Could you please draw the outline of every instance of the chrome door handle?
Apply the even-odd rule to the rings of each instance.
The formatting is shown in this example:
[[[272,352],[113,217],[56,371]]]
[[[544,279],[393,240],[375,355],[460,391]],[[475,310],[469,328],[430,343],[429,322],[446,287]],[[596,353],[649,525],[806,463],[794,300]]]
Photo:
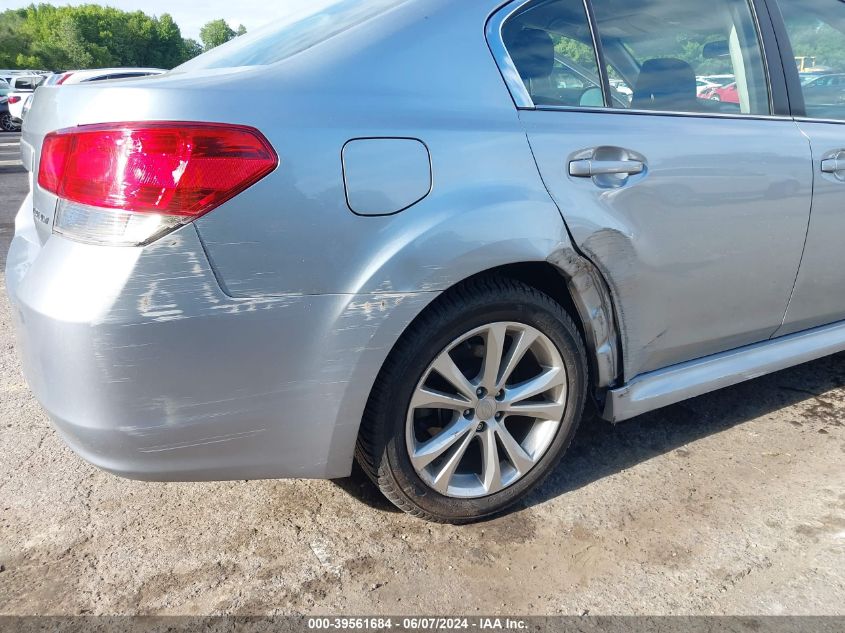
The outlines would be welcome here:
[[[571,161],[569,165],[569,172],[571,176],[576,177],[590,178],[601,175],[633,175],[640,174],[645,170],[644,162],[633,160],[605,161],[601,160],[584,159]]]
[[[821,164],[821,169],[823,173],[835,174],[839,172],[845,171],[845,160],[835,157],[837,158],[832,158],[824,159]]]

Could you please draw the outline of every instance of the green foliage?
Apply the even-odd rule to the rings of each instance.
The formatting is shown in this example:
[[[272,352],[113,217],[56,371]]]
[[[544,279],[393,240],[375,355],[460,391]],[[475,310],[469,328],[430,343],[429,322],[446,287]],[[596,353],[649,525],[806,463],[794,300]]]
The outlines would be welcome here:
[[[200,42],[192,38],[185,38],[182,42],[182,57],[185,61],[191,59],[203,53],[203,47]]]
[[[200,38],[206,51],[225,43],[229,41],[238,35],[228,24],[225,20],[219,19],[206,23],[200,31]]]
[[[816,67],[826,68],[838,72],[845,72],[845,35],[831,26],[810,17],[799,19],[787,19],[787,25],[795,56],[814,58]],[[810,67],[812,62],[809,58],[806,63]]]
[[[172,68],[201,53],[203,47],[193,39],[184,39],[178,26],[169,14],[152,17],[140,11],[129,12],[93,4],[71,7],[46,4],[33,4],[26,8],[0,11],[0,68],[74,69],[129,66]]]
[[[0,13],[0,67],[7,68],[12,68],[17,67],[17,57],[21,52],[26,50],[28,42],[21,30],[26,18],[26,11],[22,9],[20,10],[10,10]]]
[[[575,62],[586,69],[597,71],[597,65],[595,53],[593,47],[571,38],[559,36],[554,37],[556,55]]]

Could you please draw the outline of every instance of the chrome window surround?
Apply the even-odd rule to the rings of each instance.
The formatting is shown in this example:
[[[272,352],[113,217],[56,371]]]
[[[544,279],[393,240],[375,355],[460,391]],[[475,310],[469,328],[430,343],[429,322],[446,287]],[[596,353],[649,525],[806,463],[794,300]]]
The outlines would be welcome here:
[[[534,0],[516,0],[500,8],[489,18],[486,28],[486,34],[487,42],[517,108],[522,109],[534,109],[535,105],[504,43],[503,28],[508,19],[525,5]]]
[[[796,116],[794,120],[800,123],[817,123],[834,124],[845,125],[845,119],[837,119],[815,118],[805,116],[801,116],[797,117]]]
[[[677,111],[645,110],[626,108],[599,107],[535,105],[504,44],[503,29],[506,22],[526,5],[538,0],[513,0],[500,8],[489,18],[485,29],[487,42],[517,108],[521,110],[556,111],[571,111],[591,113],[612,113],[636,115],[673,116],[696,118],[706,118],[783,120],[794,121],[793,117],[782,115],[774,115],[774,106],[769,65],[766,47],[761,34],[761,28],[756,7],[753,2],[749,0],[748,5],[751,11],[761,52],[769,100],[769,114],[701,113]],[[583,0],[584,6],[599,67],[600,77],[607,72],[602,66],[607,62],[599,55],[598,37],[590,0]],[[605,105],[609,95],[604,95]]]

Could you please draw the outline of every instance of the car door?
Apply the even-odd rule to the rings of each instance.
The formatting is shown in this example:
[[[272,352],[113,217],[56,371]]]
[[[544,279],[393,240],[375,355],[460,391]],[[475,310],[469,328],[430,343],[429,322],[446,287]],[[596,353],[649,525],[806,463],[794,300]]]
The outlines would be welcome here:
[[[575,244],[603,272],[612,290],[623,335],[625,378],[768,339],[782,324],[799,265],[809,218],[813,175],[808,143],[790,116],[778,88],[778,114],[774,114],[753,7],[744,0],[717,0],[707,3],[680,3],[675,0],[591,0],[591,21],[581,0],[540,0],[510,11],[500,30],[514,72],[506,72],[543,180],[561,210]],[[567,101],[533,97],[534,86],[545,84],[551,51],[563,51],[602,78],[605,87],[604,108],[588,108],[572,97]],[[712,102],[696,98],[696,74],[733,74],[740,86],[738,104]],[[621,79],[635,90],[629,109],[611,97],[608,79]]]
[[[779,336],[845,319],[845,249],[842,244],[845,233],[845,85],[829,85],[819,92],[793,81],[805,103],[797,116],[799,128],[809,138],[813,157],[814,185],[813,206],[805,250],[794,293]],[[784,32],[790,41],[783,46],[791,48],[790,56],[812,54],[816,59],[816,65],[830,71],[830,79],[838,79],[845,70],[845,3],[825,0],[790,0],[780,3],[780,15],[775,15],[775,19],[783,18]]]

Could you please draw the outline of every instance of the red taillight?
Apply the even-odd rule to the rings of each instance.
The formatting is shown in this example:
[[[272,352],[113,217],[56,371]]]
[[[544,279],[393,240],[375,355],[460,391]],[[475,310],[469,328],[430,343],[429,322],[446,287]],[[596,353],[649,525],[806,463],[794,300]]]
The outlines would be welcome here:
[[[56,85],[61,85],[75,73],[70,72],[66,72],[68,73],[64,73],[56,82]]]
[[[278,163],[278,156],[263,135],[253,128],[223,124],[162,122],[158,123],[128,123],[82,126],[51,133],[45,139],[42,150],[38,181],[40,186],[65,200],[89,206],[135,213],[152,213],[193,219],[210,211],[248,188],[273,171]]]
[[[9,97],[8,98],[8,103],[13,104],[20,102],[22,98],[18,96],[11,96]]]

